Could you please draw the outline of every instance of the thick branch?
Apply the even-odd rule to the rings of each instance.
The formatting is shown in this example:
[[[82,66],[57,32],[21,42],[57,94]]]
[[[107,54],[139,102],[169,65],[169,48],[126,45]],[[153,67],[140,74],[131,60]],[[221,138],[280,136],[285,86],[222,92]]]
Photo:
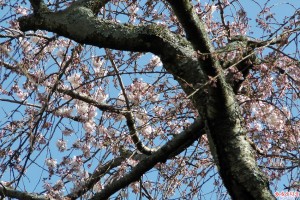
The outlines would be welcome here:
[[[90,178],[86,181],[84,185],[82,185],[80,189],[67,195],[67,197],[68,197],[72,199],[76,199],[84,194],[88,191],[99,181],[101,177],[111,169],[112,169],[120,165],[121,165],[122,162],[126,160],[126,158],[125,156],[121,156],[121,157],[116,158],[103,165],[99,165],[94,172]]]
[[[220,175],[232,199],[275,199],[269,188],[268,181],[258,167],[251,147],[249,143],[246,139],[246,131],[243,124],[243,117],[241,116],[240,109],[231,85],[227,82],[224,71],[216,57],[212,44],[205,29],[205,24],[199,18],[196,13],[190,0],[176,0],[178,1],[167,0],[181,23],[187,35],[187,39],[191,42],[195,50],[199,52],[200,69],[206,77],[206,81],[201,83],[202,85],[210,79],[216,84],[207,86],[207,95],[201,89],[191,97],[200,115],[206,121],[206,125],[210,148],[215,160],[217,161]],[[180,77],[184,80],[191,80],[187,74],[199,74],[199,68],[186,70],[183,68],[179,69],[173,68],[173,74]],[[189,91],[189,88],[181,84],[185,92]],[[191,82],[191,84],[196,86],[197,82]]]
[[[89,9],[93,11],[94,14],[97,14],[101,7],[104,7],[106,3],[107,3],[111,0],[79,0],[72,4],[74,5],[71,6],[77,6],[75,7],[82,6]]]
[[[197,120],[188,128],[168,142],[155,152],[151,155],[144,158],[127,174],[112,183],[107,185],[104,189],[94,195],[90,200],[106,199],[113,194],[119,190],[127,186],[131,183],[138,180],[145,173],[154,167],[158,162],[164,162],[168,159],[180,153],[188,147],[195,141],[202,136],[203,132],[203,127],[204,127],[203,123]]]
[[[26,200],[48,200],[50,199],[45,196],[40,196],[36,194],[33,194],[16,190],[9,187],[6,187],[2,185],[0,185],[0,196],[3,197],[7,197],[19,199]]]
[[[193,45],[196,50],[200,50],[201,53],[209,53],[213,52],[213,48],[211,44],[205,29],[205,24],[201,21],[200,20],[191,3],[190,0],[166,0],[171,6],[175,14],[186,32],[187,38]]]
[[[33,9],[34,14],[36,14],[40,12],[49,11],[46,6],[43,0],[30,0],[31,5]]]
[[[171,5],[187,35],[187,39],[192,42],[192,49],[189,42],[157,25],[143,26],[127,26],[96,18],[90,9],[80,6],[72,6],[63,11],[55,13],[43,13],[38,17],[32,15],[19,19],[20,25],[22,31],[42,29],[56,33],[74,40],[80,43],[90,44],[96,46],[130,51],[151,52],[161,56],[164,66],[180,83],[185,92],[189,94],[194,86],[201,85],[207,85],[209,78],[216,82],[215,86],[210,85],[191,96],[193,102],[206,126],[207,132],[211,137],[210,143],[215,147],[220,165],[219,170],[224,183],[233,199],[273,199],[268,186],[268,182],[258,168],[249,142],[245,138],[246,132],[243,126],[243,120],[232,88],[227,82],[222,68],[216,57],[213,56],[215,52],[205,28],[205,24],[199,19],[189,0],[167,0]],[[202,134],[196,132],[202,125],[196,124],[169,142],[150,156],[140,161],[138,165],[134,167],[132,171],[113,183],[109,184],[100,192],[95,195],[92,199],[105,199],[120,189],[137,180],[157,163],[165,161],[175,151],[179,153],[184,149],[182,145],[190,141],[189,146]],[[198,60],[194,59],[193,49],[199,52]]]
[[[89,44],[95,46],[121,50],[145,52],[151,52],[159,55],[166,54],[172,54],[173,56],[181,52],[179,50],[190,50],[189,43],[183,38],[172,33],[163,27],[158,25],[144,25],[136,26],[119,24],[111,21],[98,18],[94,16],[92,10],[82,6],[74,4],[65,10],[60,12],[50,13],[49,12],[41,13],[39,16],[31,15],[23,17],[18,20],[22,31],[37,30],[45,30],[53,32],[57,34],[74,40],[80,43]]]
[[[126,159],[131,158],[135,160],[139,161],[147,157],[146,155],[140,154],[127,150],[121,150],[121,156],[109,161],[105,164],[103,165],[99,164],[96,168],[95,170],[88,180],[77,190],[65,196],[75,200],[83,195],[88,191],[92,189],[95,184],[106,174],[112,169],[121,165]]]

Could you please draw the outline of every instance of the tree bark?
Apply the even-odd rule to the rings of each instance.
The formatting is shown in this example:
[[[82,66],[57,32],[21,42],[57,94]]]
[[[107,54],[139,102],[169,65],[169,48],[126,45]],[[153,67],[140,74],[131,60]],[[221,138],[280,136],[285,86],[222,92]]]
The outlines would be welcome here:
[[[253,151],[246,137],[246,132],[240,110],[231,85],[226,82],[225,75],[219,62],[214,55],[214,49],[206,31],[204,23],[198,18],[189,0],[168,1],[187,34],[187,39],[174,34],[160,26],[154,25],[140,26],[124,25],[115,23],[95,17],[93,11],[81,5],[72,6],[63,11],[53,13],[49,12],[39,13],[39,15],[30,15],[19,19],[20,26],[22,31],[37,30],[46,30],[82,43],[102,47],[123,50],[145,52],[151,52],[161,57],[166,70],[172,74],[192,101],[198,111],[205,126],[205,130],[210,139],[211,152],[215,152],[214,157],[224,184],[233,199],[274,199],[268,185],[268,181],[256,164]],[[136,176],[132,177],[128,175],[126,180],[118,182],[111,191],[116,191],[126,186],[128,182],[137,180]],[[155,163],[153,160],[143,161],[147,169]],[[101,197],[108,197],[105,189],[101,194],[95,195],[94,199]],[[143,170],[132,171],[134,175],[141,176],[145,171]],[[157,160],[163,162],[166,158],[162,157]]]

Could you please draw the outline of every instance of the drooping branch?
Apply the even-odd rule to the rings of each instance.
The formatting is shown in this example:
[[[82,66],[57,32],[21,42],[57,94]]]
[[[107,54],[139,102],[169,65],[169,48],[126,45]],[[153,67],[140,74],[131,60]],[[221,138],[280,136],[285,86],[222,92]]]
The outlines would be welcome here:
[[[155,148],[150,148],[143,144],[144,143],[140,140],[138,130],[136,129],[135,122],[132,112],[125,114],[126,122],[129,129],[131,138],[136,146],[137,149],[142,153],[147,154],[145,155],[150,155],[156,151],[158,150]]]
[[[204,134],[203,130],[204,126],[203,121],[197,120],[185,130],[164,145],[155,152],[149,156],[144,157],[146,158],[141,159],[139,163],[134,167],[133,167],[131,171],[119,179],[109,184],[102,190],[94,195],[90,200],[102,199],[106,199],[113,194],[119,190],[127,186],[131,183],[140,179],[141,176],[154,167],[157,163],[162,162],[166,162],[166,160],[175,156],[179,154],[184,150],[191,145]]]
[[[139,151],[147,155],[149,155],[156,151],[156,149],[152,149],[143,144],[144,143],[140,140],[138,131],[135,124],[135,120],[133,116],[130,103],[128,97],[126,93],[125,87],[122,80],[120,75],[119,74],[119,70],[111,56],[111,52],[107,49],[106,48],[106,53],[116,73],[117,78],[119,82],[119,84],[121,88],[122,93],[124,97],[128,113],[125,113],[124,115],[126,119],[126,121],[130,134],[130,136],[135,145]]]

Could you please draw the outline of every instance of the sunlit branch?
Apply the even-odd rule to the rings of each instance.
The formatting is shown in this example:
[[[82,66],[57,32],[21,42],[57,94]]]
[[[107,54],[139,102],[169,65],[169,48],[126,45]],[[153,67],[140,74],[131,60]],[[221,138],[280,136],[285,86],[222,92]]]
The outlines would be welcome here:
[[[51,13],[47,12],[43,13],[38,16],[30,15],[18,19],[21,31],[38,30],[46,30],[68,38],[74,40],[79,43],[89,44],[94,46],[114,49],[119,50],[123,50],[139,52],[151,52],[155,54],[174,58],[177,54],[181,55],[191,51],[191,47],[185,38],[176,35],[172,33],[167,29],[162,26],[154,24],[148,25],[137,25],[139,26],[122,24],[99,18],[94,16],[93,12],[89,9],[85,7],[77,5],[75,4],[64,10],[59,12]],[[84,29],[86,31],[80,31]]]
[[[94,14],[97,14],[99,12],[100,8],[104,7],[106,3],[107,3],[111,0],[79,0],[77,1],[71,5],[74,6],[82,6],[87,8],[93,11]]]
[[[129,129],[131,138],[139,151],[147,155],[150,155],[156,151],[158,150],[155,148],[150,148],[144,145],[142,141],[140,140],[138,132],[135,125],[135,121],[132,112],[125,114],[127,125]]]
[[[121,165],[127,158],[131,157],[136,160],[141,160],[141,158],[145,157],[145,155],[141,155],[131,152],[127,151],[129,152],[126,152],[119,157],[116,158],[110,161],[103,165],[99,164],[99,166],[97,166],[95,170],[90,177],[84,184],[80,189],[67,195],[66,196],[72,199],[76,199],[84,194],[92,188],[100,179],[102,177],[110,170]]]
[[[92,188],[100,179],[103,175],[111,169],[112,169],[120,165],[121,165],[122,162],[126,160],[126,157],[120,157],[116,158],[103,165],[99,165],[91,176],[79,190],[75,190],[75,192],[72,192],[66,196],[72,199],[76,199],[84,194]]]
[[[46,196],[30,193],[19,191],[9,187],[6,187],[2,184],[0,184],[0,196],[3,198],[7,197],[19,199],[28,200],[50,200]]]
[[[193,142],[200,138],[204,133],[203,131],[204,125],[200,120],[197,120],[185,130],[168,142],[151,155],[144,158],[134,167],[133,167],[131,171],[119,179],[108,185],[102,190],[94,195],[91,200],[101,199],[105,199],[107,198],[119,190],[127,186],[131,183],[140,179],[143,174],[153,168],[156,164],[160,162],[164,162],[168,159],[179,154],[189,146],[193,144]]]

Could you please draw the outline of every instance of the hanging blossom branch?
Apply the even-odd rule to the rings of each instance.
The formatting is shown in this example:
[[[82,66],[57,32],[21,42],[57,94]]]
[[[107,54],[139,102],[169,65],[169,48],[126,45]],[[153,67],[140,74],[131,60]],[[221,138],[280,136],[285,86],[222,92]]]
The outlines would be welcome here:
[[[141,161],[128,173],[121,178],[108,185],[102,190],[94,195],[91,199],[105,199],[124,187],[133,182],[138,180],[143,174],[154,167],[157,163],[162,162],[166,162],[167,159],[170,159],[179,154],[201,137],[204,133],[204,125],[201,120],[197,120],[192,124],[188,128],[177,135],[171,140],[164,145],[155,152],[149,156],[137,154],[128,151],[119,157],[103,165],[99,165],[95,170],[93,174],[80,190],[66,195],[66,198],[76,199],[84,194],[92,188],[108,170],[109,170],[120,165],[126,158],[131,157],[134,159]],[[40,195],[40,196],[33,193],[29,193],[16,190],[6,186],[4,184],[0,184],[0,194],[4,197],[8,197],[20,199],[31,200],[47,200],[50,198]]]
[[[116,73],[125,101],[128,112],[123,115],[125,116],[127,125],[129,129],[131,138],[139,151],[147,155],[151,155],[152,153],[156,151],[156,149],[145,146],[141,140],[140,140],[138,131],[137,130],[135,124],[135,120],[132,113],[130,103],[126,93],[125,87],[121,78],[118,68],[115,63],[111,56],[111,52],[107,49],[106,48],[106,53]]]
[[[25,161],[22,170],[20,174],[23,174],[25,171],[26,167],[34,150],[34,145],[33,145],[37,139],[38,131],[39,124],[40,124],[43,118],[43,115],[44,113],[48,108],[50,100],[53,94],[57,88],[61,79],[65,73],[66,70],[72,62],[72,60],[76,53],[78,53],[82,51],[82,47],[81,49],[79,44],[77,47],[72,50],[72,52],[71,56],[62,67],[61,71],[58,76],[51,90],[47,95],[46,100],[43,105],[38,114],[36,115],[35,124],[32,130],[29,131],[29,133],[32,137],[32,142],[31,140],[30,145],[28,153],[25,159]],[[17,180],[16,186],[17,185],[18,185],[21,179],[21,175]],[[23,69],[23,73],[25,74],[28,72],[24,72],[24,68],[20,68]],[[36,81],[35,84],[38,84]]]

